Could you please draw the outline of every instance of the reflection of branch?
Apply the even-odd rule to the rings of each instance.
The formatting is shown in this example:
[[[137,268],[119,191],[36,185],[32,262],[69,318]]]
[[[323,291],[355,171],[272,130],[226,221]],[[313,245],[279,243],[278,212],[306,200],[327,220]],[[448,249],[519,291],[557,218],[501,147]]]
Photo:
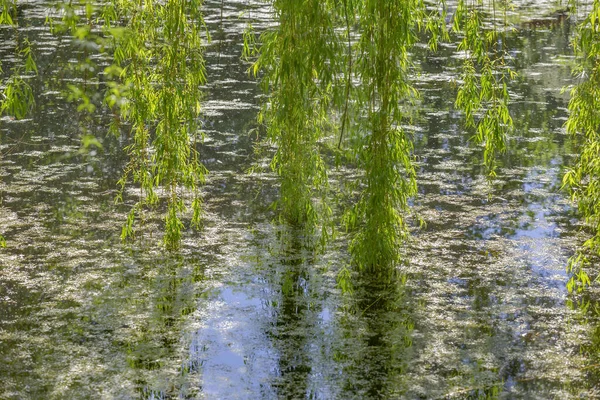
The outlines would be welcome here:
[[[463,389],[453,392],[450,393],[437,398],[438,399],[446,399],[463,394],[469,392],[477,390],[491,388],[499,386],[504,383],[499,383],[495,384],[489,385],[484,385],[473,387]]]
[[[4,151],[0,151],[0,158],[3,157],[10,155],[17,147],[18,145],[23,144],[29,145],[32,146],[42,146],[46,144],[44,143],[38,143],[28,142],[22,139],[26,136],[27,133],[23,133],[19,139],[12,139],[7,137],[6,139],[11,141],[15,143],[15,144],[9,147]]]
[[[55,47],[56,51],[52,54],[52,57],[48,62],[43,70],[37,75],[41,77],[45,76],[48,71],[52,65],[53,65],[62,46],[63,38],[63,34],[59,34],[54,36],[58,38],[58,43]],[[50,31],[52,34],[53,26],[53,22],[51,19],[49,23],[50,25]],[[50,11],[48,11],[48,14],[50,14]]]
[[[369,308],[373,306],[382,298],[383,294],[380,294],[378,298],[372,303],[369,305],[362,311],[361,316],[365,314],[365,313]]]
[[[592,364],[594,365],[584,366],[586,367],[581,367],[580,370],[584,370],[600,367],[600,364]]]

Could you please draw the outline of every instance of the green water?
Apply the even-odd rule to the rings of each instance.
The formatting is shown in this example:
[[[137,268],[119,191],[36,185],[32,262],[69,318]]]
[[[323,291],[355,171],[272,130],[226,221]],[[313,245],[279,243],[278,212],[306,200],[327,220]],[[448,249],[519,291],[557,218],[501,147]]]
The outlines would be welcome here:
[[[76,75],[65,68],[86,52],[79,44],[49,35],[43,26],[47,4],[31,1],[21,10],[30,25],[25,28],[39,54],[40,78],[33,81],[38,106],[29,120],[0,119],[0,229],[9,247],[0,251],[0,399],[172,399],[353,399],[400,398],[411,399],[541,399],[600,398],[600,326],[597,288],[577,297],[567,294],[565,264],[581,237],[579,223],[570,203],[559,189],[564,168],[572,162],[577,144],[564,130],[568,97],[560,89],[572,83],[569,39],[573,28],[569,23],[518,29],[506,39],[519,77],[510,85],[515,129],[491,190],[481,168],[482,151],[472,144],[453,105],[461,60],[454,56],[455,44],[444,45],[436,55],[415,48],[419,67],[414,76],[422,97],[405,127],[413,132],[419,165],[419,194],[413,206],[428,224],[420,230],[415,227],[398,274],[400,282],[374,282],[365,277],[354,277],[354,293],[342,295],[334,278],[349,261],[343,231],[322,255],[315,256],[299,232],[272,222],[275,217],[269,206],[277,197],[277,180],[270,172],[245,173],[251,165],[269,163],[255,155],[255,117],[262,94],[240,58],[243,22],[238,15],[249,7],[257,31],[272,23],[267,7],[260,3],[206,1],[207,24],[215,39],[206,52],[209,75],[203,127],[207,137],[200,150],[210,174],[204,193],[206,212],[203,230],[186,232],[180,254],[165,254],[158,245],[162,229],[160,213],[146,216],[143,237],[132,246],[119,243],[120,227],[137,190],[128,191],[130,204],[115,205],[116,183],[127,160],[123,148],[128,139],[106,136],[107,114],[89,120],[74,111],[77,106],[57,98],[57,90]],[[13,30],[1,27],[0,54],[6,69],[11,62]],[[357,171],[342,168],[331,171],[333,186],[351,182]],[[90,132],[102,142],[103,148],[80,152],[82,134]],[[517,8],[516,13],[545,14],[554,4],[547,3],[533,10]],[[88,81],[90,93],[103,83]]]

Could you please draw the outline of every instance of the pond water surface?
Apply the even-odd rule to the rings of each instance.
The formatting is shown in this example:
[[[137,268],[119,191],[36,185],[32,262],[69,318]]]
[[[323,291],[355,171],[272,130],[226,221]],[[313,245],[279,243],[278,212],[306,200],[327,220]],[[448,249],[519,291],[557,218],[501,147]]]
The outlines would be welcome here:
[[[58,89],[82,75],[66,68],[87,52],[69,39],[52,36],[43,25],[49,3],[30,1],[20,9],[28,24],[19,29],[30,37],[39,56],[40,78],[34,80],[37,106],[30,119],[17,121],[4,117],[0,122],[0,228],[8,247],[0,250],[0,399],[174,398],[231,399],[401,399],[545,399],[600,398],[600,328],[597,288],[580,297],[567,294],[565,264],[582,237],[576,214],[560,186],[565,167],[575,159],[576,143],[564,130],[568,97],[560,89],[572,83],[571,23],[522,24],[506,38],[518,76],[510,85],[515,130],[491,188],[485,180],[481,149],[474,145],[453,105],[460,64],[453,44],[444,44],[436,55],[415,48],[419,72],[414,76],[421,95],[418,111],[406,128],[413,132],[419,165],[419,194],[413,206],[428,224],[414,231],[400,270],[400,282],[378,282],[355,276],[353,293],[343,295],[335,282],[338,271],[349,263],[344,232],[317,256],[297,231],[277,224],[269,206],[277,197],[277,180],[271,172],[246,173],[253,164],[268,162],[255,155],[255,119],[262,95],[240,58],[244,11],[259,31],[272,24],[268,7],[261,2],[207,0],[207,23],[214,37],[206,52],[209,77],[204,104],[205,141],[200,149],[210,175],[204,190],[205,220],[203,230],[185,232],[182,251],[168,255],[160,249],[161,215],[147,215],[143,237],[132,245],[122,245],[118,236],[130,204],[114,205],[117,183],[126,161],[125,136],[119,139],[106,135],[107,114],[88,119],[74,111],[76,106],[58,98]],[[8,72],[15,43],[13,28],[1,27],[0,56]],[[82,134],[92,133],[104,146],[80,151]],[[355,171],[335,168],[330,175],[334,185],[352,178]],[[538,16],[553,10],[554,2],[516,11]],[[106,60],[93,59],[101,69]]]

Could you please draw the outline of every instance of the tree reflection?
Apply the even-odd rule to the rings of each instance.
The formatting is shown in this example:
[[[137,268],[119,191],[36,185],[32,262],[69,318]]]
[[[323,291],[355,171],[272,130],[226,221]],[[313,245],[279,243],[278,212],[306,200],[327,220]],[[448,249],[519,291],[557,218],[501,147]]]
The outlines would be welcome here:
[[[276,278],[281,291],[281,304],[279,304],[274,333],[274,339],[279,350],[279,376],[274,384],[279,395],[283,398],[293,399],[306,397],[309,391],[308,382],[312,369],[309,349],[314,321],[314,315],[318,310],[318,305],[311,296],[311,271],[313,259],[310,249],[299,231],[282,228],[280,235],[281,248],[278,253],[280,260],[279,270]]]
[[[360,275],[355,282],[355,293],[348,298],[345,310],[340,318],[340,338],[336,347],[337,361],[341,364],[344,378],[341,398],[397,398],[406,391],[406,378],[404,374],[408,364],[413,357],[412,338],[413,323],[410,303],[406,295],[403,281],[396,273],[390,271],[388,280],[376,279],[366,274]]]
[[[581,378],[572,383],[572,392],[581,396],[590,396],[587,398],[597,398],[600,394],[600,298],[597,292],[593,292],[589,289],[577,298],[572,298],[567,301],[567,305],[572,309],[578,312],[578,317],[586,328],[586,336],[583,340],[579,348],[579,355],[584,358],[580,369],[582,374]]]

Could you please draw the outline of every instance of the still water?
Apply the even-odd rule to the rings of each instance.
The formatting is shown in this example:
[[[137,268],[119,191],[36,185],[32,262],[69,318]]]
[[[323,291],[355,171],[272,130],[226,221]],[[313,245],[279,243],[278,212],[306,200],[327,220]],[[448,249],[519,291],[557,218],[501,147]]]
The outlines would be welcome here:
[[[269,162],[255,154],[255,118],[262,95],[240,57],[244,18],[251,18],[258,32],[272,23],[268,7],[260,2],[207,0],[207,24],[214,37],[206,52],[210,80],[204,105],[205,140],[200,151],[211,174],[204,191],[206,213],[203,230],[186,232],[182,252],[168,255],[159,248],[161,215],[148,215],[142,229],[146,234],[132,246],[119,243],[120,228],[130,204],[115,205],[116,183],[125,164],[124,138],[106,136],[107,114],[86,118],[57,96],[65,82],[85,77],[67,68],[88,51],[79,44],[49,34],[43,24],[50,7],[45,2],[24,2],[21,18],[27,21],[19,32],[30,37],[39,56],[40,78],[34,81],[38,105],[31,118],[19,121],[0,119],[0,229],[9,247],[0,251],[0,399],[276,399],[496,399],[543,399],[600,398],[600,324],[597,288],[579,297],[567,294],[565,264],[581,237],[576,213],[560,188],[564,167],[573,161],[577,143],[564,132],[568,97],[560,89],[574,82],[569,42],[574,27],[568,23],[521,24],[506,39],[519,77],[510,84],[515,131],[501,159],[498,178],[490,188],[483,175],[481,150],[472,144],[453,105],[460,63],[453,44],[444,44],[436,55],[415,48],[418,67],[414,77],[422,98],[406,128],[413,132],[419,165],[419,194],[413,206],[428,225],[414,229],[400,270],[400,282],[383,283],[355,277],[353,294],[342,294],[336,285],[336,274],[349,262],[343,231],[323,254],[315,255],[297,231],[271,222],[276,218],[269,206],[277,197],[277,180],[271,172],[246,173],[252,165]],[[1,27],[0,52],[6,72],[15,46],[12,29]],[[514,14],[544,15],[556,5],[539,2],[535,9],[518,7]],[[94,134],[104,146],[80,151],[82,134]],[[332,184],[340,185],[357,172],[338,168],[331,173]],[[99,69],[107,63],[90,55]],[[89,78],[89,88],[103,85]]]

